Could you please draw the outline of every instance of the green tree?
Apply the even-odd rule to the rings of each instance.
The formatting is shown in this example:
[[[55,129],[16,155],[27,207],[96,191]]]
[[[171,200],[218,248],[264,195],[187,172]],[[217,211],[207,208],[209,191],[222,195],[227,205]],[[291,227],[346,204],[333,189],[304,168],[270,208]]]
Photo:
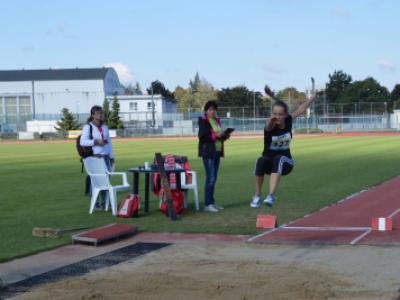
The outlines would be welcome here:
[[[194,77],[193,81],[191,80],[190,79],[189,86],[191,89],[193,93],[198,92],[201,84],[202,83],[198,72],[197,71]]]
[[[335,70],[333,74],[329,74],[329,81],[326,85],[326,95],[328,102],[332,103],[335,102],[339,102],[339,98],[343,95],[347,87],[351,84],[353,78],[349,75],[340,70],[339,72]]]
[[[179,86],[176,87],[174,93],[175,98],[177,101],[177,106],[178,110],[182,112],[193,111],[201,111],[208,100],[217,98],[217,92],[213,86],[205,79],[200,79],[199,75],[200,74],[196,73],[194,80],[190,80],[188,88],[184,88]]]
[[[61,112],[62,112],[62,115],[61,120],[56,123],[55,129],[58,131],[63,132],[61,131],[76,130],[80,128],[81,128],[81,124],[76,120],[74,116],[68,109],[69,108],[63,108]]]
[[[346,89],[342,97],[339,98],[341,102],[385,102],[389,101],[389,97],[390,93],[386,87],[380,85],[379,82],[372,77],[368,77],[361,81],[356,81],[349,85]]]
[[[400,101],[400,84],[396,84],[393,89],[390,96],[392,101]]]
[[[253,106],[254,104],[254,100],[256,101],[256,105],[260,105],[263,101],[262,94],[259,92],[255,92],[248,90],[248,88],[244,86],[238,86],[230,88],[224,88],[217,92],[218,101],[219,105],[223,107],[232,107]]]
[[[135,85],[130,84],[127,86],[125,87],[124,85],[124,94],[127,95],[141,95],[144,93],[141,90],[141,88],[139,82],[136,82]]]
[[[103,107],[102,105],[103,111],[103,123],[107,125],[108,127],[109,123],[110,115],[110,111],[109,102],[107,98],[105,98],[103,102]]]
[[[301,103],[306,100],[306,94],[303,92],[298,91],[295,87],[287,87],[277,93],[277,97],[282,100],[286,101],[290,107],[296,107]]]
[[[164,97],[174,99],[174,96],[172,92],[167,89],[163,83],[158,80],[152,82],[150,87],[148,88],[147,89],[148,94],[159,94],[163,96]]]
[[[120,107],[117,96],[115,95],[114,95],[112,103],[112,109],[110,113],[109,122],[108,126],[109,126],[110,129],[122,129],[124,128],[122,120],[121,120],[119,115],[120,109]]]
[[[136,95],[142,95],[143,93],[140,86],[139,82],[136,82],[136,83],[133,88],[133,94]]]
[[[387,88],[380,85],[378,81],[371,77],[369,77],[360,81],[355,81],[347,87],[344,93],[338,100],[338,102],[345,103],[359,103],[355,104],[354,108],[356,112],[370,112],[372,108],[376,112],[392,111],[392,103],[390,100],[390,94]],[[365,104],[368,103],[382,103],[379,105]],[[345,105],[345,111],[347,109],[350,107]]]

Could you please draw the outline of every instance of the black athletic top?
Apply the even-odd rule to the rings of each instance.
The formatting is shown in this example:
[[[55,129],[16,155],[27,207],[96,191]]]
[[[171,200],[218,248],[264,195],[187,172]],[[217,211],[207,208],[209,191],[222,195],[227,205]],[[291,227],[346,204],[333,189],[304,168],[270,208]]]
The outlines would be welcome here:
[[[292,137],[292,116],[288,114],[285,120],[285,127],[282,129],[276,126],[269,132],[265,127],[264,132],[264,147],[263,156],[268,156],[283,155],[291,158],[290,148],[290,144]]]

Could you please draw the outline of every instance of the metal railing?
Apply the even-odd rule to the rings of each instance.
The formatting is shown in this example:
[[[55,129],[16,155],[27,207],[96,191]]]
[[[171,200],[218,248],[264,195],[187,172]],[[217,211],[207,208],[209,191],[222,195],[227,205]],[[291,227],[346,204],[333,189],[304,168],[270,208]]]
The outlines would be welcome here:
[[[362,103],[316,104],[311,107],[309,115],[297,118],[292,126],[296,129],[317,129],[323,131],[376,130],[386,130],[397,126],[398,122],[394,121],[395,115],[387,113],[387,103],[370,103]],[[138,112],[120,113],[120,117],[123,121],[125,129],[119,133],[125,136],[148,135],[191,135],[196,134],[198,125],[198,117],[203,115],[203,111],[195,111],[186,108],[182,112],[161,114],[155,113],[154,126],[152,112]],[[222,121],[224,127],[233,127],[240,132],[259,132],[263,130],[266,120],[271,114],[271,106],[259,106],[255,107],[219,107],[218,114]],[[9,115],[0,114],[0,132],[7,132],[26,131],[26,121],[32,120],[32,114],[17,115],[7,114]],[[61,114],[36,114],[36,120],[57,120],[61,119]],[[81,124],[85,124],[89,114],[73,114]],[[297,107],[294,103],[290,108],[292,112]]]

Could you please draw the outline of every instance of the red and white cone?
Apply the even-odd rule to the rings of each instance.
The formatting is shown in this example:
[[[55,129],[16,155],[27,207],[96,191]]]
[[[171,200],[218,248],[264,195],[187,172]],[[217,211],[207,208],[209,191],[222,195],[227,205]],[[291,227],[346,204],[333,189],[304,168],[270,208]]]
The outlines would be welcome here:
[[[393,223],[391,218],[378,217],[374,217],[373,219],[372,217],[372,230],[383,231],[391,231],[393,228]]]

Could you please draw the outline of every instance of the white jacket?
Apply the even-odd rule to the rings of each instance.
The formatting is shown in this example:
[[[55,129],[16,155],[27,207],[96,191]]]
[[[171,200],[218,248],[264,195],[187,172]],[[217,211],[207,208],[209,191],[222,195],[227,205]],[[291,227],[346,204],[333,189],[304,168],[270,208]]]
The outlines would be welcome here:
[[[109,130],[107,126],[103,124],[101,127],[103,131],[104,138],[108,143],[104,145],[94,145],[94,140],[103,139],[100,132],[96,125],[91,122],[92,128],[92,138],[90,138],[90,125],[88,124],[84,125],[80,141],[80,145],[84,147],[92,147],[94,155],[108,155],[110,159],[114,159],[113,151],[112,146],[111,140],[109,136]]]

